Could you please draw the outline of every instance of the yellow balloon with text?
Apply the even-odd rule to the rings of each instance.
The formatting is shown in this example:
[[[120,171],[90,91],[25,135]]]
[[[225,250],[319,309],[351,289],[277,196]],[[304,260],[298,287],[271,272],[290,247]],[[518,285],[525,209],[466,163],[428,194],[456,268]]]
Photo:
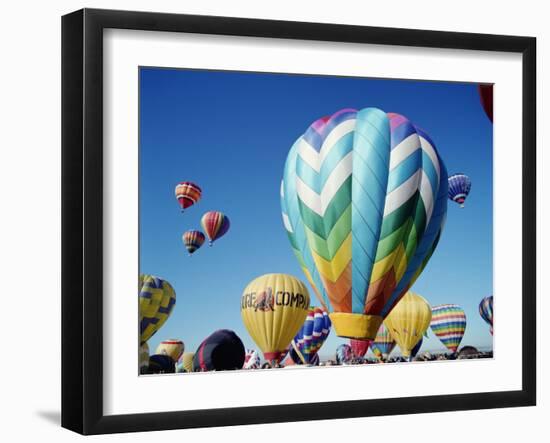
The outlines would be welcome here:
[[[249,283],[243,292],[241,299],[241,318],[250,335],[263,353],[265,359],[271,362],[279,362],[285,355],[290,343],[303,324],[307,315],[310,303],[310,298],[307,288],[301,281],[294,277],[286,274],[266,274],[255,279]]]
[[[408,291],[390,312],[383,322],[393,338],[399,346],[404,357],[409,358],[412,350],[424,335],[430,324],[432,314],[432,310],[430,305],[423,297],[412,292]]]

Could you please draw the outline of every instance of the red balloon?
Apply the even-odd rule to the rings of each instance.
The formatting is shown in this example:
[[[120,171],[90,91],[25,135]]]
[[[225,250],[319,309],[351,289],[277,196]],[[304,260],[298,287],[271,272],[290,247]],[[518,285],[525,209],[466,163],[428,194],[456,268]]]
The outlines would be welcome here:
[[[480,100],[484,110],[491,122],[493,122],[493,85],[486,85],[478,84],[478,91],[480,96]]]
[[[353,353],[355,357],[360,357],[358,358],[364,357],[364,356],[367,352],[372,340],[366,340],[350,339],[350,345]]]

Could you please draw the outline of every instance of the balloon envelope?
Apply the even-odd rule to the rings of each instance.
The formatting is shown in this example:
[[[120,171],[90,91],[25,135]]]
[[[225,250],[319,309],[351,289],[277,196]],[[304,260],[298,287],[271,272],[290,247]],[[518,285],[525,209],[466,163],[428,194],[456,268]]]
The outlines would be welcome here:
[[[493,85],[483,85],[478,85],[478,90],[482,106],[487,116],[492,123],[493,121]]]
[[[184,352],[180,357],[176,364],[176,372],[180,373],[185,372],[193,372],[193,358],[195,354],[192,352]]]
[[[244,290],[241,299],[241,314],[242,320],[250,335],[263,353],[266,360],[280,362],[286,353],[291,341],[303,324],[309,309],[310,300],[307,288],[301,281],[289,275],[283,274],[267,274],[252,280]]]
[[[261,360],[260,355],[256,350],[251,349],[247,349],[245,355],[245,360],[243,365],[243,369],[259,369],[261,364]]]
[[[455,304],[445,304],[432,307],[431,329],[434,333],[447,348],[454,353],[456,352],[464,335],[466,327],[466,317],[463,309]]]
[[[342,364],[347,363],[351,361],[353,357],[353,353],[351,347],[347,344],[342,344],[337,347],[336,352],[336,360],[338,364]]]
[[[147,343],[144,343],[140,346],[139,351],[139,370],[140,374],[145,374],[148,372],[149,360],[149,347]]]
[[[229,229],[230,225],[229,219],[226,215],[221,212],[217,211],[209,211],[202,216],[201,221],[201,225],[204,231],[208,237],[210,245],[212,245],[214,241],[226,234]]]
[[[204,244],[205,238],[204,234],[200,231],[195,230],[191,230],[184,233],[182,237],[183,242],[190,256],[192,254]]]
[[[448,180],[448,193],[449,199],[457,203],[462,207],[464,207],[464,203],[471,190],[471,182],[470,178],[466,175],[461,173],[457,173],[450,176]]]
[[[396,345],[395,341],[384,324],[382,324],[379,329],[375,338],[372,342],[370,346],[373,352],[378,359],[385,361],[389,356]]]
[[[400,347],[401,352],[404,357],[410,357],[412,350],[415,346],[422,338],[430,324],[432,313],[431,307],[427,301],[422,297],[410,291],[405,295],[401,300],[393,309],[384,321],[384,322],[390,333]]]
[[[423,343],[423,338],[420,339],[420,340],[411,351],[411,358],[417,357],[416,356],[421,348],[421,347]]]
[[[291,148],[287,157],[281,189],[281,204],[284,224],[293,250],[306,276],[323,305],[328,308],[337,336],[373,340],[382,321],[421,273],[436,247],[446,214],[448,189],[447,172],[434,144],[426,133],[404,117],[372,108],[359,110],[345,109],[314,122]]]
[[[204,340],[199,346],[195,353],[193,360],[193,370],[196,372],[218,370],[229,370],[242,369],[245,358],[245,349],[241,340],[233,331],[224,329],[216,331]]]
[[[171,373],[175,373],[175,363],[173,359],[169,356],[164,354],[157,354],[150,356],[148,372],[150,374]]]
[[[170,356],[174,361],[178,361],[184,351],[184,344],[181,340],[173,339],[169,339],[163,341],[158,345],[155,353],[158,354],[162,354]]]
[[[174,290],[170,284],[165,280],[151,275],[140,275],[139,280],[140,285],[139,300],[140,330],[140,343],[143,344],[162,327],[168,318],[172,311],[176,301],[176,295]]]
[[[295,353],[303,363],[309,364],[324,343],[330,332],[331,324],[328,314],[323,308],[315,307],[310,307],[304,323],[292,341],[292,346]]]
[[[185,181],[187,182],[181,182],[176,186],[175,191],[175,195],[178,202],[182,210],[182,211],[198,202],[200,200],[202,192],[201,188],[197,185],[191,182]]]
[[[354,356],[360,358],[364,357],[367,352],[372,341],[373,340],[366,340],[350,339],[350,343],[349,343],[352,350]]]
[[[490,325],[490,330],[491,336],[493,333],[493,295],[485,298],[481,300],[479,307],[479,311],[480,315],[486,323]]]

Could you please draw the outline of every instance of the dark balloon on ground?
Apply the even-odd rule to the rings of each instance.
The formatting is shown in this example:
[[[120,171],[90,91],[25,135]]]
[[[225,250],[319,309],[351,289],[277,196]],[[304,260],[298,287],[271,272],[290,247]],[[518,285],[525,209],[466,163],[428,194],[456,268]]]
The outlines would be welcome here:
[[[245,348],[240,338],[232,330],[218,330],[205,339],[198,348],[193,359],[193,372],[228,370],[242,369],[245,358]]]
[[[169,356],[164,354],[157,354],[150,356],[148,369],[147,373],[150,374],[175,373],[175,363],[173,359]]]

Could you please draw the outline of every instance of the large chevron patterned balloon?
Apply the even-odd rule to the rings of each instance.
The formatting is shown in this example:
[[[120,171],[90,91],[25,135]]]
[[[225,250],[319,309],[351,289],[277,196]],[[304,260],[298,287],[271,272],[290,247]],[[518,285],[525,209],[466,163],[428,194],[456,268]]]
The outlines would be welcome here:
[[[437,245],[446,215],[448,186],[446,169],[430,137],[403,116],[371,108],[359,110],[344,109],[331,116],[316,120],[290,149],[286,162],[281,189],[281,201],[284,225],[292,247],[301,267],[321,302],[329,312],[338,336],[373,340],[382,321],[422,272]]]

